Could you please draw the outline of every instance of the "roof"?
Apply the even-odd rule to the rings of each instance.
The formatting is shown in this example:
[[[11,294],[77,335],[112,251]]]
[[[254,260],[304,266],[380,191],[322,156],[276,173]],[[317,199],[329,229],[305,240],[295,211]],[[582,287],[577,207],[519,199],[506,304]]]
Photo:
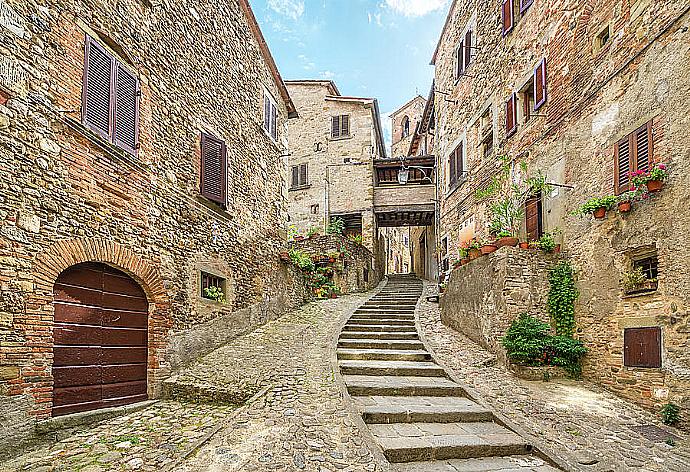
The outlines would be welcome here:
[[[247,0],[239,0],[239,4],[249,24],[249,26],[259,45],[260,50],[267,64],[275,82],[286,105],[288,113],[288,118],[297,118],[297,113],[296,108],[290,97],[289,93],[272,56],[269,48],[261,31],[257,21]]]
[[[398,113],[402,110],[406,108],[411,104],[416,101],[420,100],[426,100],[423,96],[419,95],[417,95],[411,99],[392,113],[390,113],[389,117],[395,116]]]
[[[431,60],[430,65],[435,65],[438,53],[439,53],[441,43],[446,31],[449,26],[452,16],[454,10],[457,2],[457,0],[453,0],[451,5],[442,30],[438,40],[437,45]]]
[[[371,102],[376,99],[364,97],[345,96],[339,95],[329,95],[325,97],[326,100],[345,101],[349,101],[360,102],[364,103],[367,102]]]
[[[319,85],[328,87],[331,94],[337,96],[341,95],[334,81],[330,80],[320,80],[303,79],[299,80],[287,80],[284,82],[288,85]]]

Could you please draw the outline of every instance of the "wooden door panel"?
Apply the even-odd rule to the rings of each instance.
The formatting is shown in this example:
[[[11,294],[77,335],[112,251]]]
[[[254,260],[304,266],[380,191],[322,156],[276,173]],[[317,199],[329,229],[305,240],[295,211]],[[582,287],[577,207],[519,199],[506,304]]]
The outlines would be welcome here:
[[[53,371],[54,387],[71,387],[100,385],[102,382],[102,366],[54,366]]]
[[[59,406],[88,402],[99,402],[102,397],[102,385],[91,385],[89,386],[65,387],[59,387],[54,389],[54,397],[53,406]]]
[[[146,298],[135,297],[126,295],[104,292],[102,295],[102,303],[100,306],[104,308],[144,312],[148,312],[148,304]]]
[[[63,323],[73,323],[87,325],[100,326],[102,323],[102,310],[97,307],[91,307],[78,304],[73,304],[61,302],[56,302],[54,306],[55,317],[53,321]]]
[[[145,294],[139,285],[135,281],[128,277],[124,277],[112,274],[105,273],[103,276],[103,291],[105,292],[129,295],[141,298],[145,298]]]
[[[147,331],[144,329],[110,328],[102,327],[99,331],[102,335],[101,346],[132,346],[134,347],[145,346],[147,341]]]
[[[146,347],[103,347],[103,358],[107,359],[108,365],[123,364],[148,363],[148,351]]]
[[[107,384],[102,386],[102,396],[103,400],[143,395],[147,395],[147,384],[145,380],[141,380],[139,381],[125,382],[113,384]]]
[[[118,327],[141,328],[147,328],[148,318],[147,313],[122,310],[104,309],[102,311],[102,325],[105,327]]]
[[[116,383],[137,381],[146,379],[146,364],[125,364],[123,365],[115,365],[103,366],[103,384],[112,384]]]
[[[97,346],[80,346],[76,347],[58,346],[54,348],[53,366],[75,366],[96,365],[100,365],[102,361],[102,348]]]
[[[98,307],[102,306],[102,291],[99,289],[88,288],[55,283],[54,295],[56,301],[62,301],[94,307]]]
[[[101,327],[56,323],[53,331],[54,345],[93,345],[98,346],[102,344],[103,338],[103,331]]]

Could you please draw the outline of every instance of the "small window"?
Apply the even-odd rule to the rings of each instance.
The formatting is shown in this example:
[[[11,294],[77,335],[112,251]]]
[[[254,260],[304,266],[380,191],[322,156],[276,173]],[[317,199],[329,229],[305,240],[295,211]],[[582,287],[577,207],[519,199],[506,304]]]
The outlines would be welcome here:
[[[527,123],[532,117],[532,112],[534,108],[534,79],[530,77],[530,79],[523,87],[520,91],[519,96],[519,100],[520,104],[519,108],[520,114],[519,112],[520,117],[519,121],[522,123]]]
[[[514,25],[514,21],[513,0],[502,0],[502,28],[503,36],[505,36],[513,29]]]
[[[506,133],[506,137],[510,137],[516,132],[517,128],[517,94],[514,92],[506,102],[505,109],[506,114],[505,123]]]
[[[441,260],[442,270],[445,271],[449,270],[448,249],[448,238],[447,236],[442,239],[441,244]]]
[[[83,91],[82,118],[85,126],[109,141],[125,150],[134,155],[139,147],[138,134],[140,84],[138,78],[120,61],[111,55],[107,50],[91,37],[86,36]]]
[[[313,214],[318,214],[319,212],[319,204],[314,204],[310,206],[310,213]]]
[[[295,165],[291,167],[291,178],[292,176],[291,184],[291,188],[297,188],[304,187],[308,185],[308,164],[303,164]]]
[[[462,39],[458,45],[455,55],[455,77],[460,78],[465,72],[471,63],[473,58],[472,54],[473,32],[469,28],[462,37]]]
[[[478,121],[477,125],[478,129],[478,136],[481,150],[481,154],[483,157],[487,157],[492,154],[493,148],[494,137],[493,134],[493,122],[491,114],[491,107],[486,110]]]
[[[606,25],[596,37],[594,47],[596,52],[600,51],[603,47],[607,45],[610,39],[610,26]]]
[[[525,13],[530,6],[532,5],[534,0],[520,0],[520,11],[521,15]]]
[[[224,300],[225,299],[226,285],[226,281],[224,278],[202,271],[201,274],[200,286],[201,292],[201,297],[207,299],[218,301]]]
[[[640,328],[628,328],[624,330],[624,365],[628,367],[653,368],[660,368],[662,365],[662,355],[661,350],[662,344],[660,327],[644,327]]]
[[[349,115],[341,115],[332,117],[331,130],[331,134],[332,138],[342,138],[350,136],[350,130]]]
[[[639,170],[647,171],[653,158],[653,142],[652,123],[650,121],[627,136],[616,143],[614,147],[614,184],[616,196],[630,189],[630,173]]]
[[[363,279],[365,283],[368,283],[369,281],[369,269],[365,267],[364,269],[363,267]]]
[[[533,74],[534,94],[534,106],[533,110],[536,111],[546,102],[547,96],[547,86],[546,63],[546,59],[543,59],[535,69]]]
[[[650,254],[648,253],[632,258],[631,263],[631,272],[627,277],[625,283],[625,293],[629,295],[656,291],[658,287],[658,260],[656,254]]]
[[[264,93],[264,115],[263,126],[268,135],[276,142],[278,138],[277,119],[277,107],[276,102],[270,94],[266,90]]]
[[[531,241],[536,241],[543,235],[543,225],[542,202],[541,191],[530,197],[525,202],[525,218],[527,238]]]
[[[450,155],[448,159],[449,164],[448,169],[449,186],[451,189],[463,181],[465,172],[464,169],[464,156],[463,143],[461,142]]]
[[[410,121],[408,116],[403,117],[402,126],[402,138],[408,137],[410,133]]]
[[[226,145],[223,141],[206,133],[201,133],[201,148],[200,191],[201,195],[222,206],[226,205],[227,185],[227,168]]]

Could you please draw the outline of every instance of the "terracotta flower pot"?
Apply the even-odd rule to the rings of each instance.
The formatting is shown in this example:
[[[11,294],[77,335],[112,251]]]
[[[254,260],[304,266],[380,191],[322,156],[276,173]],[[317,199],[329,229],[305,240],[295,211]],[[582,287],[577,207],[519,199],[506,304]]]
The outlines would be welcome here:
[[[660,191],[663,187],[664,186],[664,182],[660,180],[651,180],[646,183],[647,190],[651,193],[655,193]]]
[[[555,247],[553,252],[557,254],[561,252],[561,244],[557,244]]]
[[[596,209],[593,213],[594,218],[598,219],[602,219],[605,218],[607,210],[605,207],[601,207],[601,208]]]
[[[303,241],[305,239],[304,236],[295,236],[294,239],[296,241]]]
[[[290,260],[289,253],[287,252],[282,252],[279,254],[280,260],[281,260],[286,262]]]
[[[468,264],[470,262],[470,258],[468,256],[467,258],[461,259],[460,264],[461,262],[461,266],[464,265]]]
[[[518,245],[519,241],[519,238],[510,236],[508,237],[502,237],[494,244],[498,247],[510,246],[514,247]]]
[[[310,234],[309,239],[315,238],[320,236],[320,234],[319,233],[315,233],[311,235]]]
[[[519,245],[520,248],[523,249],[529,249],[529,242],[520,242]]]
[[[489,254],[497,250],[498,249],[497,246],[496,246],[492,244],[485,244],[485,245],[480,248],[482,249],[480,249],[483,255]]]
[[[336,261],[336,259],[332,257],[330,257],[329,260],[330,263],[335,263]]]
[[[477,249],[473,248],[469,250],[469,259],[472,260],[476,259],[482,256],[482,253],[480,249]]]
[[[619,202],[618,205],[618,210],[622,213],[626,213],[630,211],[631,211],[631,202],[627,201],[629,202]]]

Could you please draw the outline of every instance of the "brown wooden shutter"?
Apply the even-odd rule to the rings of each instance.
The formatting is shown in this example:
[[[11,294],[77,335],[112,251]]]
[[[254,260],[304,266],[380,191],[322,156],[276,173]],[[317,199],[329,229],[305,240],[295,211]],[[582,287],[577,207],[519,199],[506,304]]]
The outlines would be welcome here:
[[[503,0],[502,7],[502,26],[503,36],[507,35],[511,31],[513,27],[513,0]]]
[[[110,140],[112,125],[112,101],[111,96],[113,76],[114,59],[95,41],[86,35],[86,44],[84,74],[83,109],[83,119],[85,126],[107,139]]]
[[[138,79],[122,66],[118,64],[116,69],[115,82],[115,113],[113,142],[131,153],[135,153],[138,146],[139,93],[139,84]]]
[[[456,52],[455,75],[456,79],[461,77],[463,70],[464,50],[463,46],[463,42],[461,42],[458,47]]]
[[[201,194],[208,199],[223,205],[226,205],[227,175],[226,147],[224,142],[205,133],[202,133],[201,142]]]
[[[264,129],[268,132],[270,133],[271,111],[271,103],[269,98],[265,93],[264,98]]]
[[[271,127],[270,133],[274,140],[277,140],[278,135],[277,122],[277,108],[274,103],[270,103],[271,111],[270,123]]]
[[[349,115],[342,115],[341,118],[341,131],[340,135],[343,136],[349,136],[350,134]]]
[[[615,144],[614,149],[614,180],[615,194],[620,194],[628,190],[630,185],[630,178],[629,174],[631,171],[631,152],[630,139],[629,136]]]
[[[520,0],[520,13],[523,13],[532,5],[533,1],[534,0]]]
[[[455,156],[456,152],[455,150],[450,154],[449,159],[449,181],[450,185],[453,185],[456,181],[456,158]]]
[[[300,185],[307,185],[308,181],[308,168],[307,164],[301,164],[300,167],[300,174],[299,178],[300,182]]]
[[[653,145],[651,127],[651,121],[639,128],[634,132],[631,140],[634,147],[634,170],[641,170],[646,171],[649,169],[652,158]]]
[[[332,117],[332,138],[336,138],[340,137],[340,116],[336,116]]]
[[[534,70],[534,110],[537,110],[545,103],[547,95],[546,80],[546,62],[544,58]]]
[[[541,194],[538,194],[527,199],[525,205],[525,211],[526,231],[528,240],[536,240],[540,238],[542,234],[542,209]]]
[[[644,328],[628,328],[624,330],[624,365],[630,367],[660,368],[662,364],[661,353],[661,327],[646,327]]]
[[[455,165],[456,173],[456,181],[462,180],[464,168],[463,162],[463,158],[464,152],[463,145],[461,142],[456,149],[455,153],[456,161],[456,167]]]
[[[471,63],[472,49],[472,31],[468,30],[465,35],[464,46],[464,66],[465,70]]]
[[[294,188],[299,186],[299,166],[292,166],[291,169],[292,172],[291,187]]]
[[[516,131],[517,127],[517,118],[516,99],[516,95],[514,92],[510,97],[506,103],[506,136],[510,136]]]

